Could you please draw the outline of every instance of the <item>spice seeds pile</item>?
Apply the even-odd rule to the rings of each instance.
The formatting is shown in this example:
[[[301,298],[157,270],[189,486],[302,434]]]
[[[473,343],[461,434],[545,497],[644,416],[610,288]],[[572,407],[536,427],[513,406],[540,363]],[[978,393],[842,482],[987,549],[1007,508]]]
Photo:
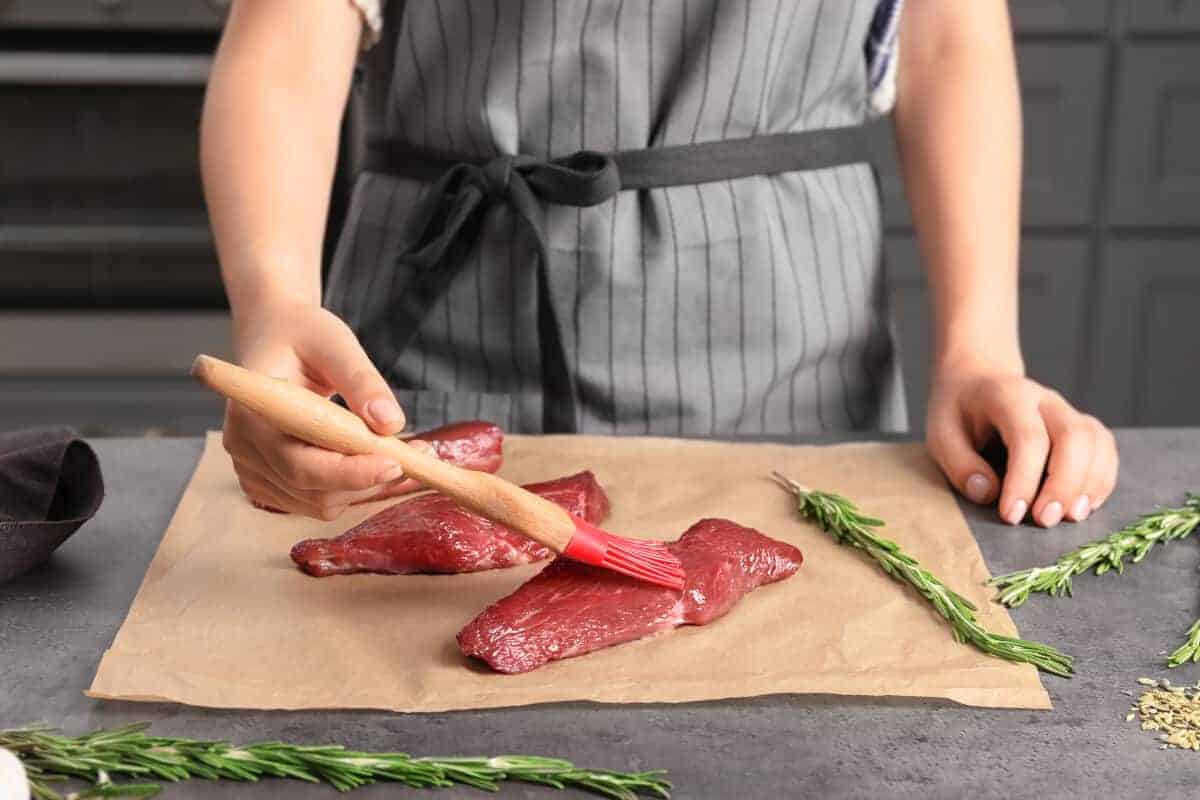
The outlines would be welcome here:
[[[1142,693],[1125,717],[1128,722],[1140,717],[1142,731],[1159,731],[1160,749],[1184,749],[1200,751],[1200,681],[1193,687],[1175,687],[1166,679],[1139,678],[1138,683],[1149,688]]]

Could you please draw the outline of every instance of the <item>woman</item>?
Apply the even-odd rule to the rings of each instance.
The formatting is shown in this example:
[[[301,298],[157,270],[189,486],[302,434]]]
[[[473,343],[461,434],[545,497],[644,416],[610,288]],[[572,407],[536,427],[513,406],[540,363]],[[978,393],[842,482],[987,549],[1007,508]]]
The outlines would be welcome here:
[[[1101,423],[1025,377],[1015,321],[1021,115],[1005,1],[908,0],[901,15],[897,0],[570,0],[391,0],[311,0],[300,14],[288,0],[234,3],[210,83],[201,133],[205,186],[243,364],[341,397],[379,433],[395,433],[408,418],[419,426],[481,415],[518,430],[672,434],[902,429],[906,422],[884,295],[878,194],[862,149],[861,124],[894,100],[898,146],[934,301],[935,371],[927,422],[929,450],[956,488],[976,503],[995,503],[1007,522],[1082,520],[1111,494],[1118,468],[1114,439]],[[352,503],[387,495],[401,477],[396,467],[374,456],[345,457],[288,439],[236,407],[229,407],[224,436],[246,494],[262,504],[329,519]],[[340,120],[365,28],[369,149],[322,304],[318,261]],[[1002,481],[977,452],[997,433],[1010,453]]]

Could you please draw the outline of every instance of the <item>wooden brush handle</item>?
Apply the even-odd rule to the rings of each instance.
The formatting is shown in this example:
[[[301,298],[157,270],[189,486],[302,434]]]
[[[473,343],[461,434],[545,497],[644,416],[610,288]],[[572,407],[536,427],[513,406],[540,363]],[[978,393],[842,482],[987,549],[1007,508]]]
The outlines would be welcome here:
[[[448,496],[478,514],[506,525],[560,553],[564,550],[575,532],[575,523],[571,516],[559,506],[495,475],[462,469],[416,449],[401,440],[376,434],[354,413],[302,387],[249,370],[207,355],[198,355],[192,367],[192,375],[217,392],[260,415],[276,428],[306,442],[344,454],[380,454],[400,464],[407,477],[414,478]]]

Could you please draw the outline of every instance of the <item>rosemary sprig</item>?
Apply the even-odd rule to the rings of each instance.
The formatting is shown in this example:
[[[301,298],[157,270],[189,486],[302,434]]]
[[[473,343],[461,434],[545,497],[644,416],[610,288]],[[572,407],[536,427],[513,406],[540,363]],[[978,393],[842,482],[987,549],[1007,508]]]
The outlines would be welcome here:
[[[414,757],[407,754],[351,751],[337,745],[304,746],[279,742],[264,742],[240,746],[224,742],[147,735],[145,723],[73,736],[64,735],[51,728],[35,727],[0,731],[0,747],[16,753],[27,770],[32,795],[39,800],[64,800],[49,784],[75,778],[93,783],[90,789],[67,797],[148,797],[162,789],[156,781],[178,782],[195,778],[253,782],[263,777],[286,778],[315,783],[326,783],[343,792],[381,781],[396,782],[415,788],[439,788],[462,784],[493,792],[505,781],[521,781],[563,789],[569,787],[620,800],[634,800],[643,794],[668,799],[671,785],[662,771],[623,772],[580,768],[566,760],[534,756],[510,755],[490,757]],[[138,783],[115,784],[113,776],[131,777]]]
[[[1112,570],[1122,573],[1127,558],[1132,564],[1141,561],[1154,545],[1185,538],[1200,526],[1200,495],[1189,493],[1182,507],[1160,509],[1142,517],[1130,525],[1104,539],[1091,542],[1061,556],[1054,564],[1021,570],[992,578],[989,583],[998,587],[997,600],[1009,607],[1020,606],[1033,592],[1043,592],[1055,596],[1071,595],[1072,577],[1092,569],[1098,576]]]
[[[1171,668],[1177,667],[1190,661],[1195,662],[1200,662],[1200,620],[1197,620],[1188,631],[1186,641],[1168,656],[1167,666]]]
[[[864,515],[849,499],[836,494],[812,490],[776,472],[772,476],[795,497],[800,516],[813,520],[839,542],[865,551],[889,576],[911,585],[950,624],[956,641],[970,644],[986,653],[1009,661],[1032,664],[1044,671],[1064,677],[1072,675],[1072,657],[1048,645],[989,632],[975,619],[976,608],[970,601],[953,591],[893,542],[878,535],[873,529],[884,525],[884,521]]]

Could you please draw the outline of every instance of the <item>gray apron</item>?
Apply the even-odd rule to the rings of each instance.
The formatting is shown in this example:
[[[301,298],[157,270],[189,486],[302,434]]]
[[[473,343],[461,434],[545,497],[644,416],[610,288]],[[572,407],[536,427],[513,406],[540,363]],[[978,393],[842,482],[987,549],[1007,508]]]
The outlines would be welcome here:
[[[875,6],[871,1],[541,0],[390,2],[382,40],[364,65],[374,159],[358,180],[327,288],[326,304],[355,329],[418,428],[471,416],[491,419],[513,430],[681,435],[903,428],[904,409],[883,284],[879,198],[871,168],[863,162],[753,174],[737,169],[682,185],[626,184],[574,202],[606,180],[604,154],[650,152],[716,144],[862,125],[866,115],[866,72],[861,48]],[[732,162],[718,146],[709,161]],[[530,186],[532,202],[513,202]]]

